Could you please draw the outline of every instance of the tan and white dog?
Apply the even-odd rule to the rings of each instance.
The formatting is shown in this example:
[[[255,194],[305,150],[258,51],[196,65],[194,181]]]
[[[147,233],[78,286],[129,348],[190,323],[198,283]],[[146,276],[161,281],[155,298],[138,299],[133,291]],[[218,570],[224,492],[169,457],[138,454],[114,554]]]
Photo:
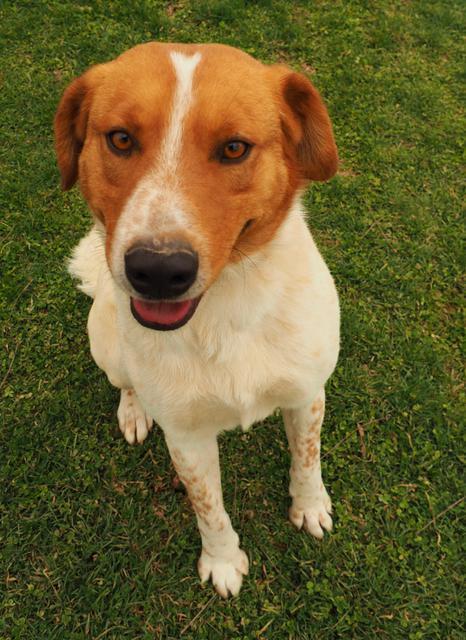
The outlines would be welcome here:
[[[219,432],[241,426],[245,429],[281,407],[292,457],[290,474],[291,522],[320,539],[332,525],[330,500],[322,482],[320,466],[320,431],[324,413],[324,385],[336,365],[339,346],[339,303],[333,280],[306,226],[298,196],[309,180],[327,180],[337,171],[338,157],[327,110],[317,91],[306,78],[281,65],[265,66],[241,51],[226,46],[149,43],[135,47],[109,63],[94,66],[66,89],[55,117],[56,148],[63,189],[69,189],[77,180],[95,218],[94,227],[75,249],[69,270],[81,280],[81,289],[94,299],[88,322],[91,353],[121,395],[117,420],[128,443],[143,442],[154,420],[161,426],[177,473],[185,485],[197,518],[203,545],[198,567],[202,582],[211,577],[217,591],[223,596],[238,594],[249,564],[223,505],[217,441]]]

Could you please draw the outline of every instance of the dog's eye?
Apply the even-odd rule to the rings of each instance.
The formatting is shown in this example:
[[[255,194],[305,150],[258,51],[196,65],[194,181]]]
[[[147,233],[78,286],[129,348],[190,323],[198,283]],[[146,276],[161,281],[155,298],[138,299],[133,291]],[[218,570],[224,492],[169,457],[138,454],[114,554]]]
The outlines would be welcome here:
[[[223,145],[220,161],[225,162],[237,162],[242,160],[246,158],[250,151],[252,145],[243,141],[239,140],[232,140]]]
[[[110,150],[119,155],[129,155],[133,150],[135,146],[135,142],[129,133],[124,130],[115,130],[110,132],[106,136],[107,142]]]

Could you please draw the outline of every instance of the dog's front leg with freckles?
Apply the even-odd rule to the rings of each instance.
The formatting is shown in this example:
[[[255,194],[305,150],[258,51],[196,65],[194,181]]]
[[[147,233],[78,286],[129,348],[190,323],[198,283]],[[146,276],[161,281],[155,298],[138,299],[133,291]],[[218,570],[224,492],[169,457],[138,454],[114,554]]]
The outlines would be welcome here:
[[[248,556],[239,548],[239,537],[232,527],[230,519],[223,506],[218,447],[216,437],[212,436],[197,439],[165,437],[176,472],[186,488],[195,512],[202,541],[202,551],[198,564],[198,570],[202,583],[212,577],[213,585],[221,596],[227,598],[230,592],[235,597],[240,591],[243,575],[248,575]]]
[[[283,410],[284,423],[291,452],[290,485],[289,490],[293,501],[289,512],[290,521],[299,529],[303,527],[310,533],[319,539],[323,538],[324,530],[330,531],[332,527],[331,510],[331,502],[326,490],[322,481],[320,459],[320,432],[324,416],[325,400],[325,393],[323,388],[311,404],[298,409]]]

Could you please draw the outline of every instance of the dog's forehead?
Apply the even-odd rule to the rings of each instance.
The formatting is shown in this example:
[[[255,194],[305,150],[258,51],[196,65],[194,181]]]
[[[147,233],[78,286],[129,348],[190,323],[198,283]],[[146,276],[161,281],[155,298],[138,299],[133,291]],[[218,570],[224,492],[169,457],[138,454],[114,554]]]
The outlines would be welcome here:
[[[270,107],[273,99],[264,65],[240,50],[223,45],[188,45],[180,44],[149,43],[133,48],[106,65],[103,80],[96,89],[95,96],[98,103],[97,114],[103,117],[110,111],[115,115],[131,112],[141,122],[159,112],[166,112],[174,102],[176,92],[185,91],[190,97],[192,105],[196,104],[195,112],[199,114],[220,114],[226,117],[230,114],[241,113],[253,116]]]
[[[173,73],[174,58],[181,56],[185,58],[197,57],[202,60],[202,67],[208,68],[210,72],[234,73],[238,71],[245,73],[257,73],[264,65],[243,51],[226,45],[216,44],[199,44],[158,43],[152,42],[134,47],[121,55],[113,61],[121,65],[126,65],[134,71],[138,70],[151,71],[157,73]]]

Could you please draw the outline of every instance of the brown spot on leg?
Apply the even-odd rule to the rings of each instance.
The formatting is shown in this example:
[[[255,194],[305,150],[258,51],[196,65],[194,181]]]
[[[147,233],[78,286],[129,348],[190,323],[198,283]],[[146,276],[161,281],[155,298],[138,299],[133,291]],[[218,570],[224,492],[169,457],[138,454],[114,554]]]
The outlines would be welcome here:
[[[177,467],[177,459],[180,452],[176,451],[172,451],[172,457],[175,467],[181,480],[186,488],[189,498],[194,510],[199,518],[208,526],[212,526],[212,518],[211,514],[216,503],[212,489],[207,485],[206,480],[190,473],[183,475]]]
[[[307,468],[311,467],[317,461],[319,452],[318,442],[315,438],[308,439],[307,446],[306,457],[303,466]]]
[[[311,423],[309,427],[309,434],[313,434],[313,437],[318,438],[320,437],[320,432],[323,420],[323,412],[322,410],[315,418]]]
[[[311,406],[311,414],[313,415],[317,414],[321,414],[323,413],[324,405],[322,398],[318,398]]]

